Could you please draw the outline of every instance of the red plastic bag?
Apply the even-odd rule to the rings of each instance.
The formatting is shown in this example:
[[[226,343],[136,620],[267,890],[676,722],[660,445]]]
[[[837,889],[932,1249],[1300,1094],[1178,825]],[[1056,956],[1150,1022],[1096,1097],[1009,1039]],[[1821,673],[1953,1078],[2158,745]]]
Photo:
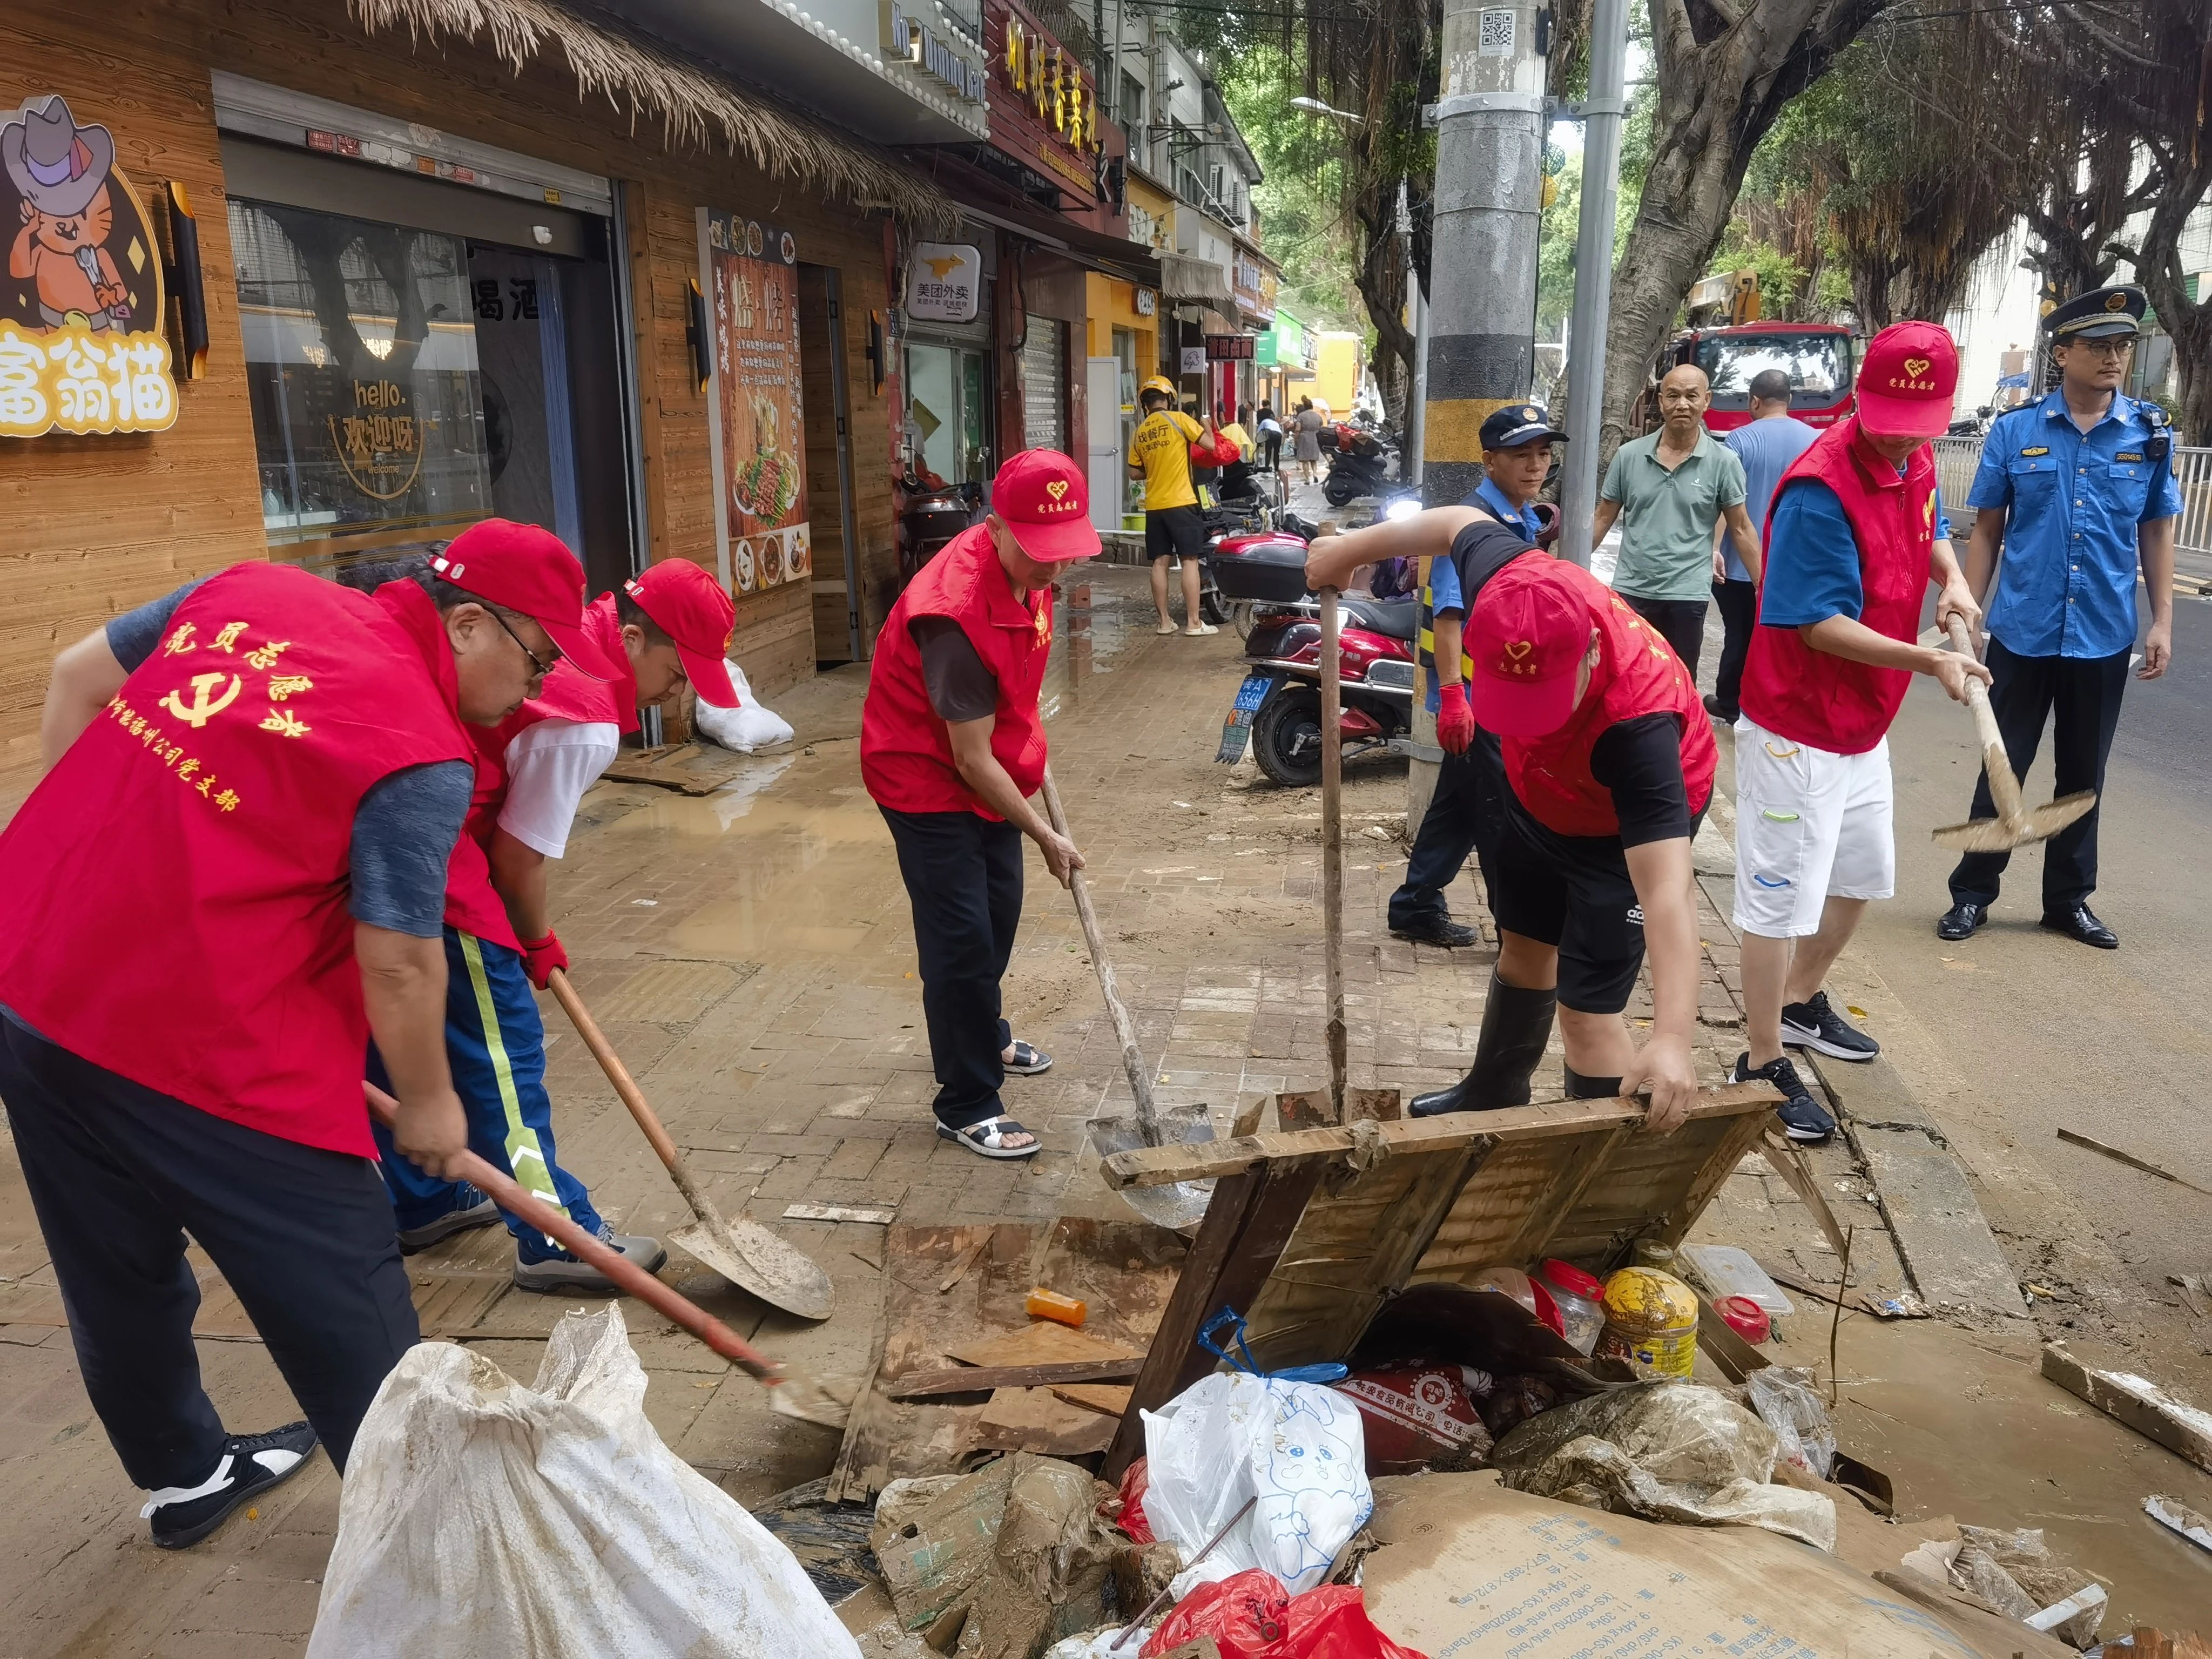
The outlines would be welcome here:
[[[1118,1524],[1134,1542],[1141,1546],[1155,1542],[1155,1537],[1144,1510],[1143,1498],[1149,1484],[1147,1459],[1140,1456],[1133,1462],[1126,1471],[1120,1486],[1121,1505]]]
[[[1197,1588],[1174,1609],[1146,1643],[1139,1659],[1152,1659],[1201,1637],[1212,1637],[1223,1659],[1425,1659],[1423,1656],[1391,1640],[1375,1626],[1364,1611],[1363,1592],[1356,1586],[1325,1585],[1293,1598],[1272,1574],[1255,1568]]]

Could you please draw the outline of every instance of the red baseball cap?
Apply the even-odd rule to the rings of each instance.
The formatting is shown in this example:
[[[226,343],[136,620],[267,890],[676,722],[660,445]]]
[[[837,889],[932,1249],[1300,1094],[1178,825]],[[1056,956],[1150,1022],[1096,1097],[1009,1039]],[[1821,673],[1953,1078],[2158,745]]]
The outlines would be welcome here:
[[[604,681],[617,678],[617,671],[582,629],[585,577],[580,561],[559,538],[539,526],[489,518],[467,528],[430,558],[431,569],[440,577],[479,599],[527,617],[542,626],[568,661],[589,678]]]
[[[1025,554],[1040,562],[1057,562],[1097,556],[1101,550],[1100,537],[1088,520],[1088,492],[1085,475],[1071,458],[1059,452],[1039,448],[1018,453],[1001,466],[992,483],[991,510],[1006,524]]]
[[[1551,732],[1565,723],[1574,708],[1578,666],[1588,650],[1593,628],[1588,603],[1565,574],[1567,567],[1551,557],[1521,557],[1510,564],[1484,586],[1464,626],[1463,649],[1474,665],[1469,692],[1472,709],[1480,726],[1504,737],[1537,737]]]
[[[727,669],[726,654],[736,617],[734,603],[714,576],[692,561],[668,557],[650,566],[642,574],[624,583],[625,592],[672,641],[689,681],[702,701],[715,708],[733,708],[741,705]]]
[[[1938,324],[1910,319],[1883,329],[1868,344],[1857,379],[1857,413],[1862,429],[1877,436],[1930,438],[1946,434],[1952,421],[1959,369],[1958,350],[1950,333]]]

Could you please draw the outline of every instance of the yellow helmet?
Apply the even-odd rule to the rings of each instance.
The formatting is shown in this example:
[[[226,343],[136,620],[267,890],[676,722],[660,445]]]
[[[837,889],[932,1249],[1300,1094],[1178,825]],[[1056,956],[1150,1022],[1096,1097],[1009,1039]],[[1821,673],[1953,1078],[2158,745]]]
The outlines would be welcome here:
[[[1165,394],[1172,399],[1178,394],[1175,385],[1164,377],[1155,375],[1144,381],[1139,389],[1140,392],[1157,392]]]

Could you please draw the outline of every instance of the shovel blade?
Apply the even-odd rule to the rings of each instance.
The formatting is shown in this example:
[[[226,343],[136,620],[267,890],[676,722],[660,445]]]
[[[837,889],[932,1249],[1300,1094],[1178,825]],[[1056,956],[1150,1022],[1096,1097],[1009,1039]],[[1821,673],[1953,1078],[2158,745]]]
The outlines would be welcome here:
[[[825,1320],[833,1310],[834,1297],[830,1279],[817,1264],[769,1229],[744,1218],[731,1218],[714,1214],[670,1231],[667,1240],[744,1291],[803,1319]]]
[[[1125,1189],[1119,1195],[1146,1220],[1178,1231],[1197,1227],[1211,1203],[1214,1182],[1208,1180]],[[1206,1106],[1199,1104],[1168,1107],[1159,1109],[1162,1144],[1190,1144],[1212,1140],[1216,1134]],[[1101,1158],[1148,1145],[1134,1115],[1093,1119],[1090,1125],[1090,1142]]]
[[[2095,804],[2098,796],[2093,790],[2063,797],[2023,815],[2019,820],[1992,818],[1936,829],[1930,838],[1938,845],[1968,852],[2001,852],[2049,838],[2085,816]]]

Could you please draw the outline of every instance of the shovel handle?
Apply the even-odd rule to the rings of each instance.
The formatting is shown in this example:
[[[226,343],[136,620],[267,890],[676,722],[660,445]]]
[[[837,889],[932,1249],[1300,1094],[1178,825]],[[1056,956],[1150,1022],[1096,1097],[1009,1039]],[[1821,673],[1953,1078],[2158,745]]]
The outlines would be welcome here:
[[[1163,1134],[1152,1096],[1149,1071],[1139,1049],[1132,1020],[1119,995],[1114,970],[1105,951],[1102,932],[1080,870],[1071,870],[1069,884],[1085,940],[1121,1051],[1122,1060],[1131,1086],[1139,1130],[1147,1146],[1161,1146]],[[1048,764],[1042,775],[1041,790],[1051,826],[1061,836],[1072,839],[1059,793]]]
[[[690,1176],[681,1152],[575,990],[565,970],[556,967],[549,971],[549,988],[696,1216],[704,1221],[717,1212]]]
[[[1985,688],[1979,679],[1971,677],[1966,679],[1966,699],[1982,748],[1994,807],[2000,819],[2016,820],[2024,811],[2024,799]],[[1972,660],[1977,658],[1966,625],[1955,611],[1946,619],[1948,638],[1954,650]]]
[[[472,1151],[463,1151],[451,1173],[478,1188],[507,1212],[527,1218],[529,1224],[599,1272],[619,1288],[697,1337],[710,1348],[761,1382],[772,1385],[782,1380],[780,1370],[720,1322],[576,1224],[565,1212],[526,1192],[517,1182]],[[388,1128],[393,1127],[398,1103],[383,1091],[364,1080],[364,1091],[370,1113]]]
[[[1329,1057],[1331,1115],[1334,1123],[1345,1121],[1348,1054],[1342,959],[1341,702],[1340,596],[1336,589],[1324,586],[1319,592],[1322,627],[1322,902],[1325,937],[1324,957],[1328,1003],[1326,1037]]]

